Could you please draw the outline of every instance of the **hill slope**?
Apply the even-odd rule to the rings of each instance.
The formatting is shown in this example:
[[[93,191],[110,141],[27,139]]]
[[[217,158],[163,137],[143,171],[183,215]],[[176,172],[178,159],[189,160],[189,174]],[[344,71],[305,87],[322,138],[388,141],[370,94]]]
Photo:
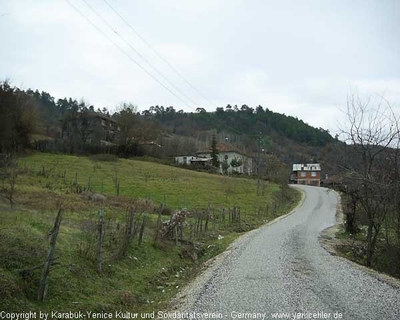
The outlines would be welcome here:
[[[36,310],[47,311],[58,310],[64,312],[77,310],[98,311],[126,310],[143,311],[158,310],[198,269],[199,262],[206,260],[224,250],[228,244],[242,232],[252,229],[273,218],[288,211],[298,201],[298,195],[292,190],[282,190],[275,184],[265,184],[263,196],[256,196],[256,182],[252,180],[212,175],[140,161],[107,159],[112,161],[102,161],[81,157],[46,154],[34,154],[20,160],[15,198],[18,203],[11,209],[4,202],[0,204],[0,283],[1,309],[9,311]],[[64,214],[57,243],[55,264],[52,266],[48,283],[48,294],[45,302],[38,302],[36,296],[43,263],[46,257],[58,204],[62,206]],[[171,213],[185,204],[190,212],[178,233],[163,234],[164,228],[158,228],[158,205],[165,200],[167,208],[161,221],[169,221]],[[105,209],[105,229],[103,247],[103,272],[97,273],[98,209]],[[133,234],[129,237],[129,217],[133,222]],[[104,198],[99,194],[103,190]]]
[[[213,113],[199,107],[195,113],[174,110],[174,107],[152,106],[140,113],[133,104],[125,104],[121,110],[110,115],[106,109],[100,110],[84,102],[66,98],[57,100],[48,93],[30,90],[22,90],[12,87],[7,94],[15,100],[16,107],[6,103],[10,110],[18,109],[19,98],[24,97],[30,104],[31,114],[24,116],[31,121],[24,125],[29,132],[36,130],[38,134],[58,140],[56,144],[44,143],[39,147],[48,150],[73,153],[86,152],[99,152],[103,140],[120,147],[112,152],[126,156],[149,154],[159,157],[168,157],[176,152],[188,154],[209,147],[212,133],[217,133],[219,142],[226,142],[247,153],[256,153],[261,148],[276,155],[286,163],[308,161],[312,158],[318,158],[319,149],[336,140],[324,128],[315,128],[296,118],[275,112],[261,106],[253,108],[246,105],[218,107]],[[2,143],[6,145],[13,133],[10,126],[5,126]],[[118,134],[103,128],[110,121],[121,128]],[[154,141],[163,148],[147,150],[139,147]],[[11,123],[14,119],[6,116],[5,121]],[[171,136],[177,139],[171,141]],[[16,123],[16,129],[20,125]]]

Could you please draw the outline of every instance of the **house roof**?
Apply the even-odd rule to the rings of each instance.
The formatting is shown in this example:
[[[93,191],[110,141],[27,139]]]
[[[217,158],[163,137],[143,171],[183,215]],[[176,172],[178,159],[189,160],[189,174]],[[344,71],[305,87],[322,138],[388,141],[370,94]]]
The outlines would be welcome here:
[[[321,171],[321,167],[319,163],[315,163],[311,164],[293,164],[293,171]]]
[[[248,156],[245,152],[243,152],[236,148],[230,145],[226,144],[218,143],[217,145],[218,153],[222,153],[233,152],[249,157]],[[211,151],[211,146],[210,148],[196,152],[198,154],[210,154],[212,150]]]
[[[95,111],[78,111],[75,116],[67,119],[69,121],[73,121],[83,118],[81,117],[93,118],[97,118],[108,121],[113,124],[117,125],[117,121],[116,121],[110,117],[110,116],[99,113]],[[63,119],[60,119],[60,121],[63,121]]]
[[[197,155],[181,154],[179,155],[171,155],[170,157],[178,158],[181,157],[185,157],[189,159],[191,161],[203,161],[208,160],[213,158],[200,156]]]
[[[191,162],[208,162],[212,160],[212,158],[205,158],[197,157],[193,159],[190,159]]]

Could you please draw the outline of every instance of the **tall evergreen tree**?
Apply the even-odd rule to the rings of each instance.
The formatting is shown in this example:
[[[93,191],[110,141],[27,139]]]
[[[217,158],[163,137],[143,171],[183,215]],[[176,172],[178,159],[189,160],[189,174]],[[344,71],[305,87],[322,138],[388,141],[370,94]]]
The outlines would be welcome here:
[[[216,138],[215,134],[213,134],[212,139],[211,148],[211,152],[212,164],[214,167],[219,168],[220,164],[218,157],[218,151]]]

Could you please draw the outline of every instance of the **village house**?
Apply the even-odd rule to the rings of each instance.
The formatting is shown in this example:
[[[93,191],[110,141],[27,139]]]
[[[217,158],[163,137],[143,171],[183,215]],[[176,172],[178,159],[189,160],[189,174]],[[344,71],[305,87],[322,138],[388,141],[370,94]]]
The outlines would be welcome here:
[[[219,169],[220,173],[223,173],[223,168],[222,163],[224,162],[228,165],[227,172],[229,174],[235,173],[242,174],[246,174],[251,175],[253,166],[253,159],[248,155],[228,145],[224,144],[217,144],[218,154],[218,159],[220,163],[220,167]],[[196,153],[198,157],[203,158],[207,158],[211,159],[211,149],[200,151]]]
[[[211,158],[202,157],[187,155],[179,155],[174,157],[175,161],[177,164],[186,165],[192,165],[196,164],[205,166],[210,165],[211,165]]]
[[[244,153],[224,144],[217,144],[218,154],[218,159],[220,163],[219,171],[222,175],[223,171],[223,162],[227,163],[227,170],[226,170],[228,174],[236,173],[241,174],[252,174],[253,163],[252,158]],[[211,149],[201,151],[197,152],[195,156],[193,155],[179,155],[174,157],[176,164],[192,165],[196,165],[199,167],[211,167],[212,164]]]
[[[290,176],[290,182],[296,184],[308,185],[313,186],[320,186],[321,174],[321,167],[319,163],[314,163],[312,164],[293,164],[293,168],[292,172]]]
[[[70,117],[63,120],[62,131],[62,136],[64,140],[78,135],[82,142],[87,143],[87,142],[94,143],[100,143],[104,145],[113,144],[117,141],[120,133],[120,129],[116,121],[112,119],[108,116],[100,113],[90,111],[88,112],[79,112],[74,117]]]

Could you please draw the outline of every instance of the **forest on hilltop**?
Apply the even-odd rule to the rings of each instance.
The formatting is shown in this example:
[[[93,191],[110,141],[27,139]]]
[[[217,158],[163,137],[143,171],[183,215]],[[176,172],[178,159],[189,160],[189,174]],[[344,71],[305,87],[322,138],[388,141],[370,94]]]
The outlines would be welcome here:
[[[141,112],[133,103],[122,103],[115,112],[110,113],[106,108],[100,109],[83,100],[78,101],[71,98],[56,99],[49,93],[32,89],[24,90],[12,86],[6,81],[0,85],[0,109],[5,116],[1,121],[9,124],[0,127],[2,139],[0,143],[2,150],[18,145],[14,136],[22,133],[35,133],[41,139],[63,141],[61,151],[69,153],[102,152],[102,148],[95,148],[105,141],[119,146],[119,154],[123,156],[148,155],[163,158],[176,154],[192,154],[199,150],[210,146],[212,134],[216,134],[219,142],[227,143],[244,152],[255,154],[262,148],[267,153],[275,155],[285,162],[318,160],[320,149],[336,141],[324,128],[315,128],[294,117],[274,112],[260,105],[254,108],[244,105],[240,107],[228,104],[225,108],[218,106],[214,112],[208,112],[203,108],[197,108],[195,113],[177,110],[172,106],[167,107],[155,105]],[[105,137],[101,130],[92,126],[90,118],[94,113],[117,123],[120,131],[116,137]],[[21,121],[24,114],[29,114],[29,123]],[[150,142],[163,147],[161,148],[147,147]],[[23,140],[22,145],[27,144],[27,136]],[[25,126],[26,130],[19,129]],[[70,125],[75,120],[74,126]]]

